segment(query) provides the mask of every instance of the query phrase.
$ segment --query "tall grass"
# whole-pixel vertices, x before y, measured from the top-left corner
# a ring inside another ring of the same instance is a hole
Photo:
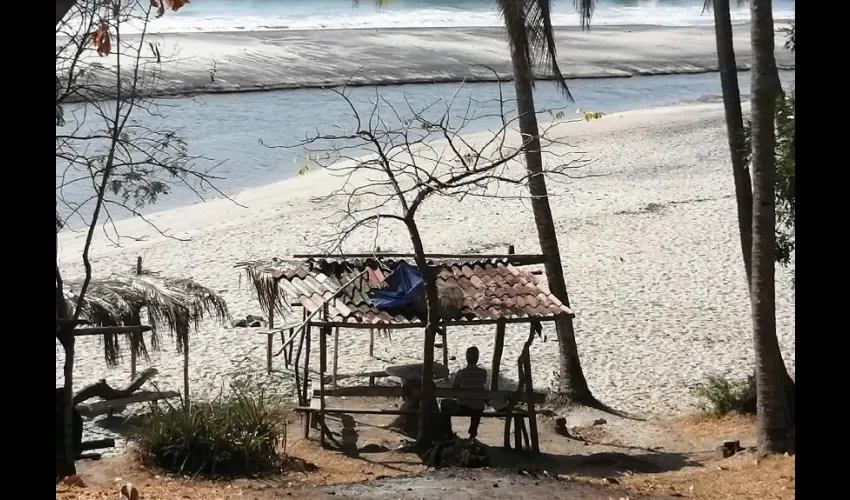
[[[699,406],[701,410],[717,415],[724,415],[734,412],[742,414],[756,414],[756,390],[754,377],[750,376],[742,380],[731,380],[722,376],[709,376],[706,381],[698,386],[695,391],[695,395],[700,401]]]
[[[240,388],[232,388],[227,394],[221,393],[209,402],[194,403],[189,406],[169,406],[163,409],[155,408],[142,424],[137,439],[140,457],[144,463],[182,474],[213,476],[253,476],[281,471],[283,467],[287,432],[285,419],[280,411],[270,403],[263,393],[255,394]]]

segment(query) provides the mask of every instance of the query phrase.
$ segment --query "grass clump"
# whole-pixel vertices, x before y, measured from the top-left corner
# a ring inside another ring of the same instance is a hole
[[[137,445],[143,462],[175,473],[211,476],[254,476],[282,471],[285,462],[284,453],[286,441],[286,420],[262,394],[256,395],[235,388],[227,395],[221,394],[211,401],[163,408],[155,408],[142,424],[137,437]]]
[[[716,375],[707,377],[706,382],[699,385],[694,394],[700,401],[699,405],[701,410],[717,415],[726,415],[731,413],[756,414],[756,387],[754,377],[750,376],[743,380],[731,380],[725,377]]]

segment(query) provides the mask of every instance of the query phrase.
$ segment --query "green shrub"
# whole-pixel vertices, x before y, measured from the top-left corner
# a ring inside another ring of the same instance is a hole
[[[256,395],[235,389],[226,395],[220,395],[210,402],[196,403],[189,406],[169,406],[163,409],[155,408],[142,424],[136,441],[143,462],[172,472],[213,476],[251,476],[280,471],[284,463],[282,452],[286,441],[286,423],[282,415],[273,408],[263,394]]]
[[[754,378],[750,376],[743,380],[730,380],[722,376],[709,376],[706,382],[699,385],[695,392],[696,397],[700,400],[700,409],[719,415],[723,415],[733,412],[744,414],[756,414],[756,390]]]

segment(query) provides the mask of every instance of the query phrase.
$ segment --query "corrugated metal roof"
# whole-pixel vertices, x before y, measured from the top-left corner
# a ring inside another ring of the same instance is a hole
[[[529,272],[512,265],[505,259],[449,259],[428,262],[437,274],[438,287],[447,294],[452,290],[459,297],[458,289],[462,294],[463,306],[450,313],[444,308],[442,319],[456,321],[493,320],[503,318],[544,318],[562,314],[571,314],[570,310]],[[375,308],[369,298],[370,287],[368,268],[382,268],[383,276],[387,276],[403,260],[382,259],[379,265],[375,259],[347,260],[328,258],[283,263],[274,274],[279,280],[279,285],[290,298],[298,301],[309,314],[323,307],[323,302],[331,297],[344,284],[354,280],[344,291],[328,303],[328,322],[384,325],[424,321],[424,310],[413,307],[398,311],[386,311]]]

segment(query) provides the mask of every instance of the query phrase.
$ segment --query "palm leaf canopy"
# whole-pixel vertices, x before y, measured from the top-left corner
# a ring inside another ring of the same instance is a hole
[[[231,318],[225,300],[212,290],[190,279],[165,278],[148,271],[138,275],[115,275],[105,279],[91,281],[82,305],[80,317],[95,326],[128,326],[141,325],[143,316],[147,319],[147,323],[152,329],[152,347],[158,347],[160,333],[165,330],[176,339],[178,352],[182,352],[188,345],[188,337],[192,329],[197,330],[204,319],[209,318],[224,322]],[[104,335],[105,358],[110,366],[116,365],[120,358],[120,348],[117,335]],[[66,283],[65,298],[71,311],[76,308],[81,282]],[[147,349],[140,335],[131,340],[134,349],[147,358]]]
[[[558,63],[551,16],[552,0],[497,0],[499,9],[504,20],[510,44],[514,57],[522,57],[530,71],[533,85],[533,69],[540,67],[547,68],[555,78],[557,85],[571,102],[573,99]],[[595,6],[595,0],[574,0],[575,9],[579,15],[582,29],[589,29],[592,16]]]

